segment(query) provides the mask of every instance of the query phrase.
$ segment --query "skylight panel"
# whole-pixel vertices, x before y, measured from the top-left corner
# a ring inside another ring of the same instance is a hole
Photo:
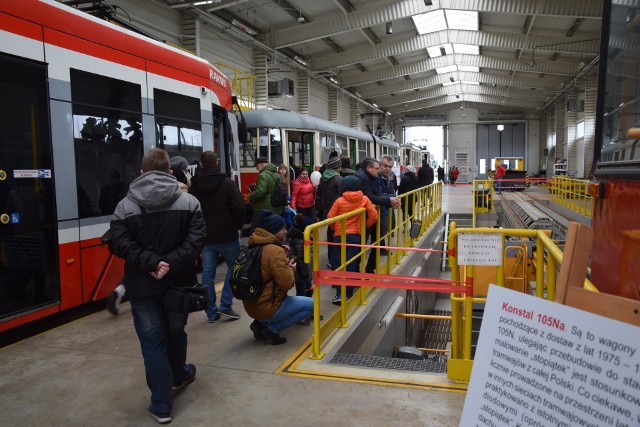
[[[475,66],[469,66],[462,65],[458,66],[459,71],[474,72],[479,72],[479,67]]]
[[[423,34],[435,32],[447,29],[447,23],[444,14],[444,10],[438,9],[433,11],[422,14],[412,16],[413,21],[416,27],[419,34]]]
[[[473,81],[461,81],[461,83],[465,84],[474,85],[478,85],[479,87],[480,83],[479,82]]]
[[[442,74],[444,73],[456,71],[458,69],[456,65],[447,65],[449,66],[440,67],[435,69],[437,74]]]
[[[446,20],[449,29],[458,29],[463,30],[478,31],[478,12],[476,11],[450,10],[446,10]]]
[[[479,55],[479,46],[477,45],[463,44],[453,44],[453,51],[458,54],[464,54]]]
[[[440,56],[442,56],[442,49],[444,49],[446,55],[453,53],[453,49],[452,44],[448,43],[446,44],[428,47],[427,49],[430,58],[434,58]]]

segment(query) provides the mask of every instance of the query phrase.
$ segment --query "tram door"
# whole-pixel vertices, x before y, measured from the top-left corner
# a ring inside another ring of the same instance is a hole
[[[313,147],[314,133],[312,132],[299,131],[295,130],[287,130],[287,136],[289,152],[289,156],[293,158],[293,164],[300,168],[304,168],[311,172],[313,170],[314,160]]]
[[[59,298],[58,250],[51,149],[48,114],[48,102],[46,82],[47,70],[44,65],[0,55],[0,118],[0,320],[39,307],[57,302]]]
[[[351,159],[353,165],[354,164],[355,164],[357,157],[358,144],[357,139],[353,138],[348,138],[348,151],[346,155]]]

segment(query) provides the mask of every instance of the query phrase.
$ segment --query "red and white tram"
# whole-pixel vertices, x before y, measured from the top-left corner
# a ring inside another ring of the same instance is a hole
[[[104,298],[122,276],[122,261],[110,256],[106,248],[99,245],[101,236],[107,229],[115,205],[138,174],[143,153],[151,147],[165,148],[171,156],[181,155],[191,162],[196,161],[203,150],[216,150],[226,162],[225,170],[238,169],[231,139],[233,117],[230,81],[204,59],[50,0],[21,0],[0,2],[0,153],[0,332],[75,306]]]

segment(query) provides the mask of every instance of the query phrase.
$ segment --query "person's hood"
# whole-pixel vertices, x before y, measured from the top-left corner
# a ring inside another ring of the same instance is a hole
[[[277,167],[273,164],[268,162],[261,172],[266,170],[267,171],[277,174],[279,176],[280,176],[277,171]]]
[[[178,185],[175,177],[167,173],[158,171],[151,171],[143,174],[137,178],[131,183],[127,196],[132,201],[146,209],[160,209],[171,205],[175,200],[179,198],[182,192]]]
[[[332,179],[333,177],[341,175],[334,169],[326,169],[323,174],[322,177],[322,178],[324,181],[328,181]]]
[[[213,169],[203,169],[194,176],[191,181],[195,191],[203,195],[211,195],[215,194],[227,176],[225,174]]]
[[[364,196],[363,197],[363,193],[360,189],[356,191],[345,191],[342,195],[347,201],[352,202],[358,202],[362,200]]]
[[[279,245],[283,243],[276,237],[276,236],[270,233],[263,228],[257,227],[254,231],[249,238],[248,243],[249,245],[264,244],[271,243]]]
[[[341,173],[345,175],[351,175],[356,174],[356,171],[350,168],[342,168]]]

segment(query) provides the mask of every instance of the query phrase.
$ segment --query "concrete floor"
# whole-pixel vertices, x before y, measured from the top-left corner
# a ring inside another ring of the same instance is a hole
[[[369,384],[347,380],[334,381],[277,374],[276,370],[308,340],[312,332],[311,327],[295,326],[283,332],[289,342],[278,347],[255,341],[249,328],[251,320],[244,312],[240,302],[233,307],[243,315],[240,320],[208,324],[203,313],[191,314],[187,328],[189,336],[188,361],[197,366],[197,380],[174,398],[173,425],[184,426],[340,426],[458,426],[465,394]],[[120,316],[114,317],[105,311],[92,315],[0,350],[0,426],[149,426],[158,424],[145,412],[149,402],[149,392],[145,383],[143,363],[128,304],[123,304]],[[445,211],[466,212],[471,207],[470,186],[447,187],[445,191]],[[331,292],[323,292],[321,310],[326,317],[337,309],[330,304]]]

